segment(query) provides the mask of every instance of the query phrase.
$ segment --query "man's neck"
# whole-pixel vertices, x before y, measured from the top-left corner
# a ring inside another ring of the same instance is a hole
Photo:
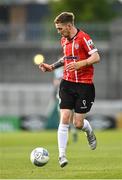
[[[78,29],[75,27],[73,27],[71,31],[69,40],[73,39],[77,34],[78,33]]]

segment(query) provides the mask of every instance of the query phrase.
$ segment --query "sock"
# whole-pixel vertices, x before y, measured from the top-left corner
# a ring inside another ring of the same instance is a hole
[[[84,124],[82,128],[82,132],[83,131],[89,134],[92,132],[92,128],[89,122],[87,121],[89,120],[84,119]]]
[[[68,133],[69,125],[67,124],[59,124],[58,131],[58,145],[59,153],[59,157],[64,156],[65,156],[65,152],[66,150],[68,138]]]

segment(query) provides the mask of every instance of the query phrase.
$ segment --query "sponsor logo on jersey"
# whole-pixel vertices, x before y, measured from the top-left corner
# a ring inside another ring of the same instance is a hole
[[[92,45],[93,45],[93,41],[91,39],[87,41],[89,46]]]
[[[95,46],[92,40],[91,39],[87,41],[89,46],[92,48],[90,49],[95,49]]]
[[[77,60],[79,58],[76,56],[66,56],[62,59],[67,60]]]

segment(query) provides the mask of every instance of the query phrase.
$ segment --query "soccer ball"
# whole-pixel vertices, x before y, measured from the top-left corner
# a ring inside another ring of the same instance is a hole
[[[46,165],[49,160],[49,154],[47,150],[48,149],[46,149],[42,147],[38,147],[33,150],[32,151],[30,155],[30,159],[32,163],[33,164],[40,167],[45,165],[45,163]]]

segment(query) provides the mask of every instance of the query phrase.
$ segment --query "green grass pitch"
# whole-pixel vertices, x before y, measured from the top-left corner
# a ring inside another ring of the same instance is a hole
[[[83,132],[78,131],[78,142],[73,142],[71,133],[70,133],[67,151],[67,157],[70,163],[64,168],[60,168],[58,162],[57,134],[57,131],[26,132],[21,132],[7,133],[0,133],[0,179],[122,179],[122,130],[108,130],[106,131],[95,131],[98,141],[98,148],[94,151],[90,150],[87,144],[86,138]],[[41,146],[47,148],[50,154],[50,158],[49,163],[42,167],[37,167],[32,164],[31,163],[29,158],[31,151],[35,148]]]

